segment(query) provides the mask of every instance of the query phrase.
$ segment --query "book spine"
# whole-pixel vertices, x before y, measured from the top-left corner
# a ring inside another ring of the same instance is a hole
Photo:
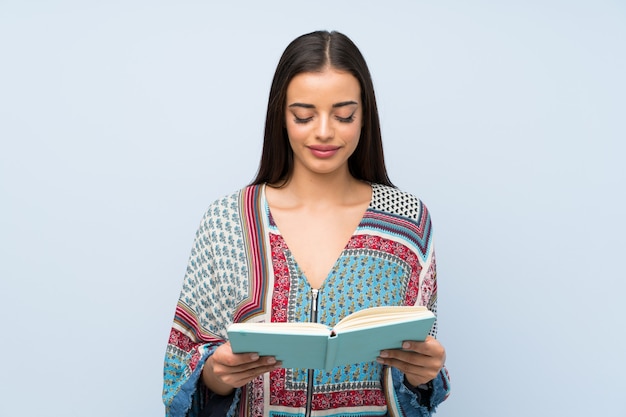
[[[336,355],[340,341],[334,331],[332,331],[328,338],[327,344],[327,348],[325,362],[325,370],[332,370],[335,366],[335,361]]]

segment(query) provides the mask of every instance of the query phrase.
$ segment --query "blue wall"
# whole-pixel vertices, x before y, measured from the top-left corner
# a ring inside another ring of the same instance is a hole
[[[439,267],[439,337],[446,347],[454,391],[439,416],[624,416],[625,359],[623,277],[625,179],[626,5],[617,1],[459,1],[233,2],[228,6],[196,1],[5,1],[0,1],[0,312],[5,321],[0,352],[3,359],[0,410],[2,416],[64,415],[125,416],[160,416],[161,365],[170,324],[196,226],[209,202],[246,184],[255,174],[259,156],[266,100],[274,67],[284,47],[297,35],[317,29],[337,29],[351,36],[369,61],[377,91],[390,173],[395,184],[423,198],[433,214]]]

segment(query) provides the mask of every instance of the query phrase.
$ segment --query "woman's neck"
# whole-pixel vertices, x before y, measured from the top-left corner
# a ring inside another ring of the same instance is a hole
[[[273,189],[278,192],[273,195],[280,194],[280,205],[294,206],[299,205],[319,206],[336,205],[350,205],[357,204],[363,201],[364,197],[369,199],[371,187],[366,183],[356,179],[347,173],[344,175],[293,175],[284,185]]]

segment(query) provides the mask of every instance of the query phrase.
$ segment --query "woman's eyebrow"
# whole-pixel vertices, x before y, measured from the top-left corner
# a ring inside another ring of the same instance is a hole
[[[289,108],[296,107],[311,109],[315,108],[316,107],[312,104],[304,103],[295,102],[297,103],[293,103],[288,106]],[[352,105],[358,105],[358,102],[354,101],[346,101],[342,102],[336,103],[332,105],[333,108],[337,108]]]
[[[304,108],[311,109],[315,108],[315,106],[311,104],[302,103],[296,102],[297,103],[293,103],[288,106],[290,108],[295,107],[299,107]]]
[[[334,108],[342,107],[352,105],[357,105],[359,104],[355,101],[343,101],[345,102],[340,102],[332,105],[333,109]]]

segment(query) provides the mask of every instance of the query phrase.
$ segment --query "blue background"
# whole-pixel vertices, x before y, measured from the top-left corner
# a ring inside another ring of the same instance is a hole
[[[440,408],[438,416],[626,416],[623,391],[626,386],[624,280],[625,223],[626,5],[621,1],[402,1],[230,2],[228,6],[206,1],[0,1],[0,312],[3,319],[1,342],[0,416],[151,416],[164,414],[160,398],[164,349],[196,227],[209,202],[250,182],[259,160],[266,101],[275,65],[285,46],[296,36],[317,29],[337,29],[353,38],[369,62],[378,96],[387,161],[392,181],[423,199],[433,213],[439,270],[439,337],[447,348],[453,395]]]

